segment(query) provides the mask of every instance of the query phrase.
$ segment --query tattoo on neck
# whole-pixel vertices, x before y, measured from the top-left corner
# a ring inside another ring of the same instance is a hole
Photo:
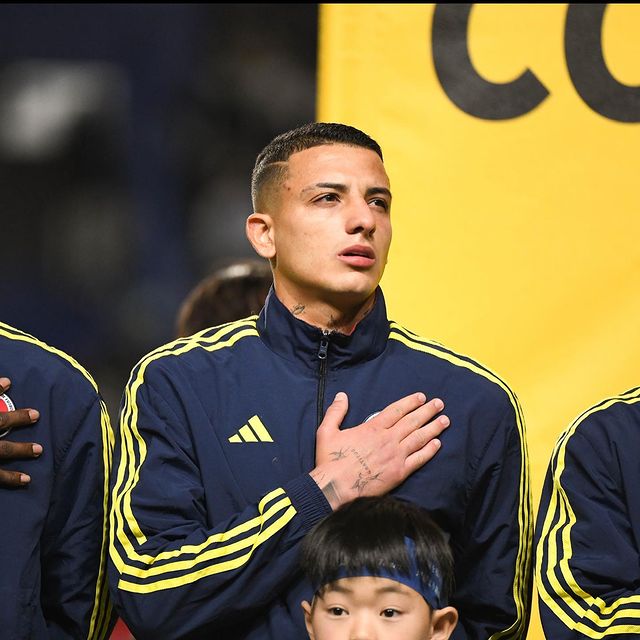
[[[293,315],[299,315],[303,313],[305,309],[305,305],[300,304],[296,304],[291,310]]]

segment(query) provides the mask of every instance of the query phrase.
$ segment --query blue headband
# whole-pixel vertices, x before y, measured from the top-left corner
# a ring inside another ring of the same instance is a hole
[[[440,609],[447,605],[443,593],[443,581],[442,576],[438,568],[434,566],[429,566],[427,571],[419,571],[414,540],[405,536],[405,546],[409,560],[409,572],[402,572],[394,567],[386,568],[381,566],[373,572],[366,567],[353,570],[348,570],[341,566],[332,582],[343,578],[360,577],[377,577],[386,578],[404,584],[422,596],[432,609]]]

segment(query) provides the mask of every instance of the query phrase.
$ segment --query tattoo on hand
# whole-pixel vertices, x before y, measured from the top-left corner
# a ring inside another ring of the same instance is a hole
[[[303,313],[305,309],[305,305],[300,304],[296,304],[291,310],[293,315],[299,315]]]
[[[336,460],[342,459],[347,457],[347,454],[344,449],[340,449],[339,451],[335,451],[330,453],[329,455],[333,458],[334,462]]]
[[[321,488],[322,491],[330,504],[335,507],[336,505],[340,504],[340,500],[336,490],[334,486],[333,482],[329,482],[328,484]]]
[[[365,458],[357,451],[353,448],[351,448],[351,451],[362,466],[365,470],[368,475],[372,475],[372,471],[371,470],[367,464]]]
[[[356,489],[360,495],[364,490],[368,483],[374,480],[379,480],[380,473],[373,475],[364,475],[360,472],[358,478],[352,487],[352,489]]]

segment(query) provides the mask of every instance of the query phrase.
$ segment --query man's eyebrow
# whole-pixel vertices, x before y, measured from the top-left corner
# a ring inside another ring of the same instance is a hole
[[[321,182],[311,185],[302,189],[301,193],[305,193],[305,192],[320,188],[321,189],[331,189],[345,194],[348,190],[347,185],[340,183]],[[383,195],[391,199],[392,197],[391,191],[385,187],[380,186],[378,187],[371,187],[366,190],[365,197],[369,197],[373,195]]]
[[[392,197],[391,191],[385,187],[372,187],[367,189],[364,196],[369,197],[373,195],[386,195],[391,201]]]
[[[339,192],[344,193],[348,191],[348,187],[344,184],[340,183],[331,183],[325,182],[323,183],[317,183],[309,186],[302,189],[301,193],[305,193],[305,192],[320,188],[321,189],[332,189]]]

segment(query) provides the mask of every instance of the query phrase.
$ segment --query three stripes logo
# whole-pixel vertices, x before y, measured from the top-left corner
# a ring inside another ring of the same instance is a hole
[[[228,438],[229,443],[269,442],[274,442],[268,431],[258,416],[255,415],[248,420],[248,424],[243,425],[236,433]]]

